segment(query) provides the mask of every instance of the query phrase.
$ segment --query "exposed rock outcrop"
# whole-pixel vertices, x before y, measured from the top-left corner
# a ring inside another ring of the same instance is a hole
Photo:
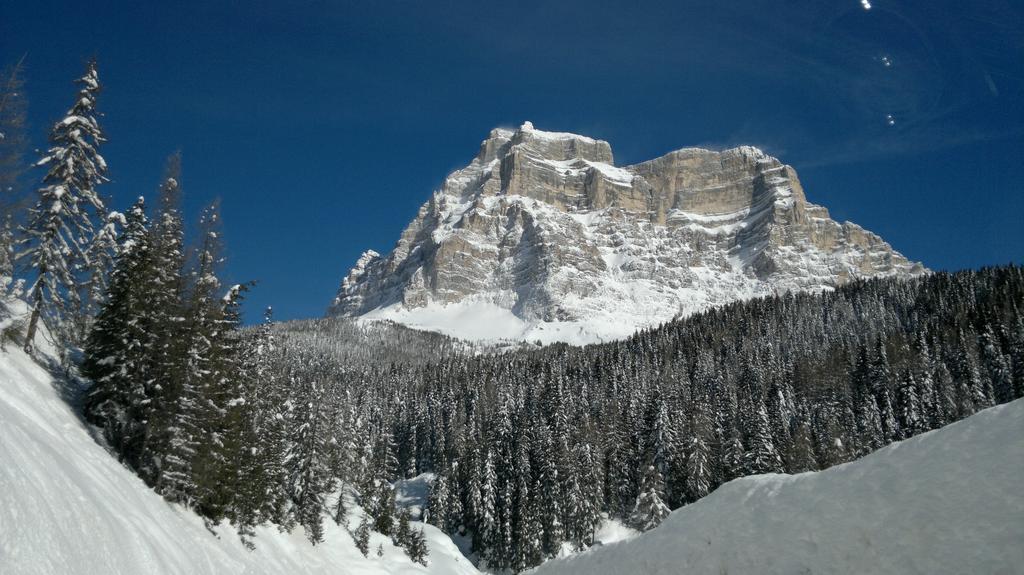
[[[785,291],[829,289],[858,277],[920,274],[926,269],[900,255],[879,237],[851,223],[834,222],[825,208],[807,202],[795,170],[752,146],[719,151],[688,147],[637,165],[616,168],[609,143],[578,135],[537,130],[528,122],[517,130],[494,129],[471,164],[449,176],[403,233],[393,251],[385,257],[367,251],[348,275],[329,311],[329,315],[384,317],[460,335],[482,333],[479,329],[461,330],[460,323],[476,321],[466,306],[478,306],[507,315],[485,334],[489,336],[584,342],[626,336],[636,329],[738,299]]]

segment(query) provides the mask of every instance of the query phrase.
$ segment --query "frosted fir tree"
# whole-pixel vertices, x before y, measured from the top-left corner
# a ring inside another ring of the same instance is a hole
[[[782,471],[782,463],[781,458],[773,442],[767,410],[763,403],[759,403],[751,423],[750,421],[751,431],[747,441],[748,448],[744,455],[744,467],[746,472],[750,474],[777,473]]]
[[[365,557],[368,557],[369,553],[370,527],[366,516],[364,516],[353,535],[356,546]]]
[[[449,510],[445,507],[450,498],[448,477],[446,473],[442,472],[437,474],[433,483],[428,501],[427,510],[427,522],[435,526],[443,532],[448,533],[453,528],[448,519],[450,515]]]
[[[171,488],[170,483],[180,478],[187,487],[186,476],[191,463],[191,455],[180,450],[190,451],[188,444],[194,436],[192,412],[195,408],[194,392],[183,385],[185,344],[181,329],[184,323],[183,224],[179,209],[180,195],[180,156],[174,155],[169,158],[164,179],[159,191],[159,209],[146,236],[150,259],[142,296],[145,306],[139,313],[145,320],[149,335],[146,341],[146,377],[137,380],[147,400],[148,415],[145,420],[145,436],[136,468],[145,480],[170,499],[185,498],[185,492]]]
[[[95,188],[106,181],[107,164],[98,151],[99,145],[105,141],[97,119],[96,100],[100,87],[95,59],[88,63],[85,75],[77,81],[82,87],[74,104],[64,117],[51,130],[49,152],[35,165],[47,168],[36,202],[23,229],[25,248],[18,256],[26,259],[37,276],[28,289],[28,300],[32,309],[24,348],[30,353],[40,319],[46,322],[56,336],[67,342],[73,335],[64,323],[80,309],[77,276],[80,269],[89,267],[86,251],[94,231],[93,216],[105,217],[106,209]]]
[[[108,289],[109,279],[119,249],[118,240],[120,234],[119,230],[126,226],[126,217],[118,212],[112,211],[107,214],[105,222],[99,227],[85,253],[89,266],[86,271],[88,276],[83,287],[81,299],[82,308],[78,315],[81,327],[81,337],[85,336],[92,319],[102,304]]]
[[[108,441],[128,464],[135,467],[138,463],[143,431],[148,421],[148,407],[151,399],[143,383],[148,379],[154,328],[147,313],[150,303],[147,290],[153,275],[152,256],[144,199],[140,197],[128,212],[119,242],[117,258],[104,301],[85,341],[85,355],[80,372],[94,383],[85,400],[85,415],[90,422],[102,428]]]
[[[480,483],[480,494],[481,502],[478,510],[477,531],[473,539],[474,550],[480,551],[493,547],[495,541],[499,540],[498,523],[496,504],[496,500],[498,481],[495,470],[493,452],[488,449],[485,454]]]
[[[729,481],[744,474],[744,463],[746,452],[739,433],[735,428],[731,428],[722,452],[722,465],[723,481]]]
[[[422,528],[411,531],[409,545],[407,549],[407,553],[411,560],[424,566],[428,566],[428,560],[429,552],[424,532]]]
[[[907,370],[900,379],[900,385],[897,395],[897,402],[899,414],[899,422],[902,433],[901,439],[909,438],[925,430],[921,413],[921,404],[918,385],[912,372]]]
[[[410,524],[411,516],[408,508],[403,507],[398,514],[397,520],[397,524],[393,533],[392,540],[395,545],[407,550],[407,553],[411,540],[411,529]]]
[[[630,516],[630,524],[640,531],[646,531],[656,527],[670,514],[670,510],[663,500],[663,479],[660,473],[654,465],[650,465],[645,469],[641,484],[641,488]]]
[[[322,383],[303,379],[292,383],[298,388],[294,390],[294,402],[296,409],[293,420],[298,424],[292,429],[288,449],[284,458],[288,493],[292,503],[290,523],[303,525],[311,542],[319,544],[323,539],[322,512],[324,508],[324,498],[334,485],[329,466],[329,451],[327,427],[330,423],[329,399]]]

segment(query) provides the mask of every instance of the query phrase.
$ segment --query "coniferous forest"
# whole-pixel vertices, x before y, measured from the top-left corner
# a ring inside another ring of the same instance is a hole
[[[390,324],[363,324],[337,318],[273,324],[268,310],[262,323],[243,328],[242,301],[254,284],[227,285],[217,278],[224,255],[216,205],[202,212],[194,248],[186,248],[180,158],[172,156],[155,203],[140,198],[122,214],[108,210],[100,191],[108,168],[98,150],[104,139],[95,107],[100,87],[96,63],[90,62],[68,114],[52,129],[50,149],[39,162],[41,187],[27,212],[10,216],[0,265],[21,265],[29,284],[10,288],[27,299],[31,312],[23,343],[30,351],[34,332],[41,329],[67,349],[82,348],[81,358],[67,353],[66,364],[91,382],[83,413],[117,457],[163,497],[192,509],[213,524],[229,520],[251,546],[253,526],[267,523],[303,529],[312,542],[323,541],[323,520],[348,525],[365,555],[369,529],[390,536],[416,561],[428,561],[422,534],[395,505],[395,481],[433,473],[432,492],[423,518],[444,531],[470,536],[473,550],[489,567],[522,572],[568,547],[588,548],[601,521],[611,517],[645,531],[658,525],[671,510],[692,503],[733,478],[754,474],[821,470],[1024,395],[1024,271],[1011,266],[901,279],[860,280],[821,294],[787,294],[729,305],[638,333],[625,341],[582,347],[492,349]],[[372,521],[348,523],[346,506],[351,499],[367,510]]]

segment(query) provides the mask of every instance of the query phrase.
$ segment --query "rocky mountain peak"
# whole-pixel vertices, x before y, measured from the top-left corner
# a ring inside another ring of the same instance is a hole
[[[721,151],[687,147],[633,166],[616,167],[608,142],[570,133],[540,131],[527,121],[517,129],[493,129],[470,165],[451,173],[402,234],[392,253],[384,257],[367,251],[345,278],[328,314],[388,319],[474,339],[519,338],[584,342],[628,336],[633,330],[738,299],[788,291],[829,289],[858,277],[923,274],[924,268],[905,259],[879,237],[851,223],[834,222],[825,208],[808,203],[795,170],[756,148],[747,146]]]

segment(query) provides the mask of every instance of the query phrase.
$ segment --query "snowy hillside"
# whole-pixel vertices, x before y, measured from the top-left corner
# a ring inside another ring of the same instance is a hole
[[[65,397],[74,398],[77,390],[67,388],[10,342],[0,354],[0,573],[7,575],[68,573],[144,574],[317,573],[346,574],[436,573],[467,574],[478,573],[446,536],[430,526],[425,527],[429,548],[429,569],[413,563],[385,537],[372,534],[370,558],[362,557],[346,530],[326,520],[325,544],[311,547],[300,527],[289,535],[271,527],[257,529],[256,551],[248,551],[229,527],[218,528],[216,536],[208,531],[199,517],[177,506],[169,505],[96,443]],[[379,558],[374,551],[381,543],[385,554]],[[349,521],[359,522],[353,511]]]
[[[976,573],[999,574],[1024,573],[1024,498],[1020,482],[1024,474],[1024,399],[992,408],[949,426],[890,446],[860,460],[816,473],[754,476],[730,482],[702,500],[674,512],[661,526],[635,539],[542,565],[536,574],[587,575],[706,573],[741,574],[902,573],[909,574]]]

